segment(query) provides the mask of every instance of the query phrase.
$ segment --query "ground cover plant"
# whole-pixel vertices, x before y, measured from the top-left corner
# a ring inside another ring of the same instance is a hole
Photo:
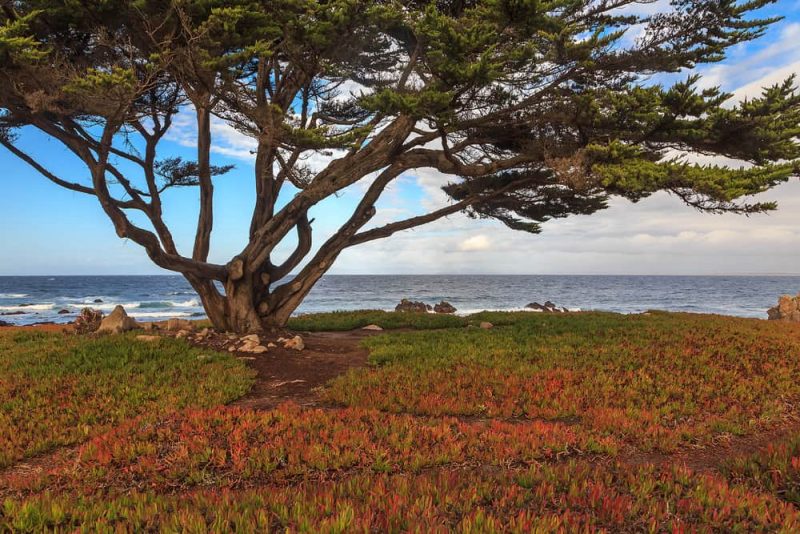
[[[766,449],[729,460],[723,466],[722,471],[731,481],[746,485],[758,491],[772,494],[796,506],[800,506],[800,432],[794,432],[789,436],[775,443],[768,444]]]
[[[700,476],[680,468],[658,470],[620,465],[591,465],[581,461],[536,465],[519,470],[484,471],[443,469],[419,474],[361,473],[343,480],[300,482],[296,485],[267,486],[244,490],[203,489],[174,496],[143,490],[115,496],[42,494],[23,502],[8,500],[0,511],[0,528],[24,532],[51,530],[93,532],[103,531],[274,532],[340,533],[347,532],[453,532],[473,533],[512,532],[520,533],[581,532],[795,532],[800,526],[798,512],[791,506],[769,496],[753,493],[712,476]]]
[[[319,394],[354,406],[312,408],[286,403],[268,411],[221,405],[252,377],[242,373],[241,361],[166,339],[155,345],[134,342],[133,337],[89,339],[8,330],[1,336],[3,361],[18,379],[53,381],[79,372],[105,379],[104,392],[131,391],[129,399],[150,400],[121,410],[112,422],[95,413],[98,422],[73,452],[41,471],[0,471],[0,531],[23,532],[209,531],[214,532],[795,532],[800,528],[798,492],[800,445],[794,427],[800,329],[793,325],[711,316],[657,313],[629,317],[606,313],[547,314],[486,312],[468,317],[450,317],[451,326],[436,324],[436,316],[365,312],[305,316],[298,319],[309,331],[379,319],[400,329],[362,338],[371,351],[371,365],[334,380]],[[774,435],[786,423],[787,437],[764,449],[725,463],[727,448],[713,453],[719,436],[737,432],[757,439],[763,429]],[[61,409],[62,397],[48,393],[30,408],[38,420]],[[695,471],[682,465],[696,450],[695,445],[709,453]],[[206,370],[237,377],[232,383],[207,383]],[[145,391],[131,374],[134,367],[151,389]],[[496,324],[490,331],[474,326],[482,320]],[[165,386],[180,377],[187,388]],[[167,399],[181,409],[164,410]],[[88,396],[86,406],[100,407]]]
[[[366,310],[362,311],[342,311],[302,315],[293,318],[289,321],[288,328],[299,331],[348,331],[374,324],[387,330],[408,328],[413,329],[429,329],[450,328],[464,326],[470,323],[467,319],[454,315],[426,313],[405,313],[389,312],[378,310]]]
[[[135,341],[133,336],[90,338],[64,334],[0,329],[0,467],[5,467],[21,459],[63,445],[78,443],[132,417],[143,414],[153,417],[189,406],[208,407],[228,402],[241,396],[249,389],[254,376],[242,363],[226,355],[190,348],[185,342],[162,338],[158,344]]]
[[[669,452],[681,446],[706,443],[720,434],[746,434],[792,417],[794,404],[800,397],[800,383],[795,379],[800,369],[800,328],[729,317],[657,313],[633,316],[599,313],[569,315],[519,314],[508,316],[486,313],[475,318],[510,321],[511,325],[487,330],[474,328],[394,333],[365,340],[373,367],[355,370],[333,382],[324,395],[329,401],[344,405],[429,415],[455,415],[576,421],[587,430],[620,438],[638,447]]]

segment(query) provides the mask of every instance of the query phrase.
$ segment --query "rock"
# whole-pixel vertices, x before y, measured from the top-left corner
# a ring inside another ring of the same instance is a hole
[[[176,318],[168,320],[166,326],[166,330],[172,332],[178,332],[183,330],[192,331],[195,329],[194,324],[190,321],[183,319],[179,319]]]
[[[156,331],[160,329],[158,324],[153,322],[143,322],[145,323],[140,323],[140,326],[146,331]]]
[[[447,314],[453,314],[458,310],[448,302],[442,301],[433,307],[433,311],[436,313]]]
[[[784,295],[779,298],[778,305],[768,310],[767,313],[769,320],[778,320],[786,322],[800,322],[800,293],[795,297]]]
[[[199,332],[196,337],[198,340],[202,340],[208,337],[211,333],[209,328],[205,328]]]
[[[262,345],[259,345],[254,347],[248,352],[255,354],[261,354],[266,353],[268,352],[268,348]]]
[[[383,331],[383,328],[378,325],[374,324],[370,324],[370,325],[365,326],[361,329],[363,330],[370,331]]]
[[[97,332],[100,333],[108,333],[117,334],[141,328],[133,318],[129,317],[124,309],[120,304],[114,308],[111,314],[102,320]]]
[[[152,335],[138,335],[137,337],[136,335],[136,340],[149,343],[155,343],[159,342],[161,338],[160,336]]]
[[[95,303],[103,303],[104,301],[102,299],[98,298],[93,301]]]
[[[257,344],[261,343],[260,342],[260,337],[256,334],[251,334],[253,335],[249,335],[241,337],[240,340],[243,342],[251,342]]]
[[[233,345],[228,348],[228,352],[232,352],[231,353],[236,351],[236,346]]]
[[[12,311],[10,312],[6,312],[0,313],[0,316],[9,316],[20,315],[24,315],[28,312],[22,311]]]
[[[286,340],[284,344],[284,348],[293,350],[300,351],[304,350],[305,346],[304,341],[301,336],[297,335],[292,338],[293,339]]]
[[[267,347],[270,348],[274,348],[278,346],[274,343],[270,342],[271,343],[268,343]]]
[[[90,308],[83,308],[74,322],[74,328],[76,333],[81,334],[85,334],[92,333],[98,330],[103,319],[103,314],[101,311]]]
[[[60,315],[64,315],[72,313],[67,309],[62,309],[57,312]]]
[[[530,303],[525,307],[534,311],[548,313],[563,313],[568,312],[567,308],[559,308],[557,305],[550,301],[546,301],[543,305],[536,302]]]
[[[494,326],[492,323],[488,322],[481,322],[480,324],[480,328],[483,329],[488,330],[493,328]]]
[[[431,307],[422,302],[417,302],[406,299],[402,299],[400,303],[394,308],[396,312],[426,313],[431,309]]]
[[[0,327],[10,327],[14,325],[10,323],[5,321],[0,320]]]

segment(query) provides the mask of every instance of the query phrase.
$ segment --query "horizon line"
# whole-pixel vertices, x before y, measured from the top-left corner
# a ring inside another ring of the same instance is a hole
[[[496,276],[519,277],[539,276],[610,277],[739,277],[800,277],[800,273],[719,273],[709,274],[699,273],[691,274],[683,273],[679,274],[659,273],[647,274],[637,273],[633,274],[625,273],[334,273],[322,275],[323,277],[330,276],[390,276],[394,277],[401,276],[409,277],[420,276],[450,276],[454,277],[483,276]],[[95,277],[182,277],[181,273],[165,273],[161,274],[151,273],[149,274],[0,274],[0,278],[60,278]],[[296,276],[294,272],[286,278]]]

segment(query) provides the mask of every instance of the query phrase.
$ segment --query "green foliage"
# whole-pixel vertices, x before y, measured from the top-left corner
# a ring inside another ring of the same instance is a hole
[[[180,272],[196,283],[226,282],[230,265],[241,265],[260,282],[249,286],[264,323],[284,321],[343,249],[422,225],[460,210],[476,218],[494,218],[512,229],[537,233],[548,220],[603,211],[613,195],[638,200],[664,190],[701,211],[751,214],[776,209],[776,204],[750,198],[794,177],[800,170],[800,94],[794,77],[765,90],[760,97],[736,103],[718,88],[703,88],[696,74],[669,86],[652,85],[653,75],[674,74],[722,60],[729,48],[762,36],[777,18],[759,18],[758,10],[772,0],[675,0],[653,12],[636,9],[640,0],[436,0],[269,0],[165,0],[21,0],[3,4],[0,16],[0,143],[51,181],[79,193],[97,196],[118,233],[142,246],[158,266]],[[213,223],[213,179],[230,169],[210,164],[215,129],[209,127],[211,116],[253,139],[255,204],[248,243],[233,263],[208,263]],[[452,178],[441,186],[455,205],[364,231],[383,193],[399,175],[430,167]],[[321,247],[310,247],[309,209],[359,182],[369,181],[378,172],[384,177],[371,183],[352,218]],[[199,186],[201,207],[191,256],[181,256],[163,219],[162,191],[173,186]],[[77,182],[59,176],[13,142],[15,131],[29,126],[59,141],[86,166],[92,179]],[[197,162],[157,157],[178,113],[194,108],[199,128]],[[296,250],[278,266],[270,256],[295,229],[301,237]],[[231,328],[221,298],[204,298],[221,327]],[[735,160],[716,166],[685,162],[696,154]],[[313,249],[315,256],[292,282],[272,287],[300,266]],[[320,155],[331,158],[325,170],[310,169]],[[287,183],[298,191],[283,203]],[[637,39],[622,38],[636,30]]]
[[[0,29],[0,58],[3,63],[14,64],[39,61],[48,56],[48,50],[30,34],[30,25],[41,12],[33,11],[15,20],[5,20]]]

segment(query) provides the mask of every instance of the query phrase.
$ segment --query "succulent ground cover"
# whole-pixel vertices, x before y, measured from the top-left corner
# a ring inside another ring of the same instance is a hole
[[[768,444],[765,449],[729,460],[722,467],[722,471],[732,482],[745,485],[759,492],[771,494],[796,506],[800,506],[800,433],[794,433],[779,441]]]
[[[473,317],[509,325],[488,330],[472,329],[396,333],[367,339],[372,367],[356,370],[334,381],[324,395],[329,401],[344,405],[429,415],[456,415],[577,421],[589,431],[619,438],[643,449],[669,452],[686,445],[703,444],[723,434],[746,434],[795,416],[793,408],[800,397],[800,327],[729,317],[658,313],[631,316],[597,313],[567,315],[533,314],[500,315],[488,313]]]
[[[364,312],[303,317],[307,330],[330,328],[333,320],[368,324],[382,320],[403,330],[365,338],[373,364],[335,379],[320,394],[325,399],[350,406],[311,408],[288,403],[267,411],[221,405],[241,392],[252,379],[236,360],[171,340],[148,346],[124,337],[95,339],[16,333],[5,334],[2,357],[18,379],[50,381],[79,372],[104,378],[107,391],[139,391],[128,399],[150,399],[109,418],[67,442],[82,442],[69,458],[39,473],[0,473],[0,531],[391,532],[796,532],[800,527],[800,438],[791,433],[768,448],[743,454],[724,448],[698,472],[681,465],[699,449],[712,453],[720,438],[735,433],[755,437],[794,422],[798,389],[793,380],[800,369],[800,330],[792,325],[720,317],[657,313],[632,317],[598,313],[561,315],[484,313],[433,326],[408,315]],[[57,412],[62,403],[57,395],[39,395],[37,420]],[[494,323],[493,330],[468,327],[482,320]],[[50,351],[60,356],[34,363]]]
[[[265,486],[245,490],[203,489],[176,495],[145,490],[105,497],[70,494],[45,494],[24,502],[8,500],[0,512],[0,525],[20,532],[50,530],[96,532],[129,531],[210,532],[454,532],[473,533],[496,532],[795,532],[800,526],[798,511],[779,500],[735,487],[715,477],[695,475],[678,467],[660,471],[616,465],[591,465],[584,462],[563,462],[495,472],[444,469],[418,474],[359,473],[345,479],[325,482],[305,481],[293,485]]]
[[[407,313],[389,312],[378,310],[366,310],[364,311],[343,311],[303,315],[292,318],[289,323],[289,328],[300,331],[347,331],[373,324],[377,325],[387,330],[407,328],[430,329],[451,328],[469,325],[469,320],[463,317],[446,314],[422,313]]]
[[[109,337],[90,339],[81,336],[0,328],[0,468],[57,446],[75,444],[140,414],[155,417],[186,407],[211,407],[236,399],[248,390],[252,382],[252,373],[240,362],[225,355],[189,348],[185,343],[163,338],[157,345],[135,341],[133,336]]]

